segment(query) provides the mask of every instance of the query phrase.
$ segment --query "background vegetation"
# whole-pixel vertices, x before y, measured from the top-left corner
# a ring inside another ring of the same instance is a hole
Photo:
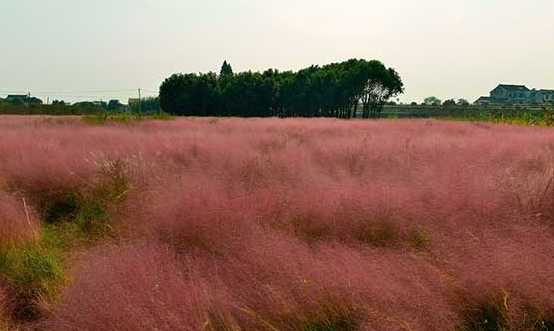
[[[355,110],[358,104],[362,106],[361,118],[377,117],[387,100],[403,92],[403,84],[399,75],[394,69],[385,67],[381,62],[352,59],[341,63],[334,63],[322,66],[314,66],[295,72],[290,71],[282,72],[270,69],[262,73],[249,71],[234,74],[228,62],[224,63],[219,74],[212,73],[202,74],[175,74],[165,80],[160,87],[160,107],[166,112],[177,115],[202,116],[282,117],[326,117],[349,118],[358,116]]]

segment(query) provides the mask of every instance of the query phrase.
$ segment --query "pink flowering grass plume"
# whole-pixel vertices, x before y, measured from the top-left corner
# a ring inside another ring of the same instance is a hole
[[[47,305],[49,312],[38,324],[47,330],[135,330],[139,329],[234,330],[548,330],[554,321],[553,279],[554,215],[554,132],[550,129],[426,120],[345,121],[322,119],[180,119],[173,121],[89,126],[77,120],[53,121],[36,118],[1,119],[0,162],[1,189],[11,193],[0,195],[0,223],[18,226],[2,227],[0,236],[19,240],[29,233],[23,200],[44,219],[44,201],[85,199],[115,173],[108,170],[119,163],[126,186],[113,197],[109,227],[118,230],[114,243],[98,242],[71,260],[71,283],[61,291],[59,303]]]
[[[16,196],[0,191],[0,240],[1,246],[8,246],[34,240],[38,238],[40,231],[40,224],[35,214],[24,197],[17,198]]]

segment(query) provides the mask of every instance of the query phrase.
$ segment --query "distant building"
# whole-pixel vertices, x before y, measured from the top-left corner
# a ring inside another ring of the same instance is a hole
[[[474,104],[479,105],[487,105],[491,103],[491,98],[489,97],[482,96],[474,102]]]
[[[530,95],[531,91],[525,86],[521,85],[508,85],[502,84],[493,89],[490,93],[491,102],[496,103],[521,104],[528,103],[530,99]]]
[[[12,103],[18,103],[22,104],[26,102],[28,97],[30,96],[26,95],[8,95],[5,99],[5,101]]]
[[[474,104],[482,105],[489,104],[507,104],[511,105],[516,104],[541,104],[554,102],[554,90],[547,90],[543,89],[539,90],[533,89],[531,90],[523,85],[516,85],[500,84],[490,92],[490,97],[483,96],[476,100]]]
[[[553,103],[554,101],[554,90],[550,90],[542,89],[540,90],[532,90],[531,93],[530,97],[533,103]]]
[[[6,101],[10,103],[24,105],[39,105],[44,103],[41,99],[34,97],[29,96],[31,95],[8,95],[5,100]]]

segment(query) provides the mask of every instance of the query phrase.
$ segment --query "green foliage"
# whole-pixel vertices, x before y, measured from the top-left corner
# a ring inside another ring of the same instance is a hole
[[[124,106],[119,100],[113,99],[108,102],[106,108],[109,111],[116,111],[121,110]]]
[[[455,103],[459,106],[466,107],[470,105],[470,103],[465,99],[461,98]]]
[[[140,103],[136,100],[132,102],[130,100],[129,107],[129,111],[132,113],[145,115],[152,116],[161,113],[160,103],[158,97],[147,97],[140,99]]]
[[[220,72],[220,78],[228,78],[232,76],[233,76],[233,70],[230,64],[226,61],[223,62]]]
[[[51,195],[46,197],[47,202],[43,211],[45,221],[51,224],[65,223],[70,222],[75,224],[79,230],[91,238],[95,238],[107,234],[111,229],[109,222],[110,209],[122,201],[125,197],[129,189],[129,184],[125,174],[126,169],[124,163],[120,161],[116,161],[106,163],[101,171],[100,179],[91,189],[72,192],[64,192]]]
[[[68,252],[76,246],[84,245],[91,243],[112,233],[112,228],[109,221],[111,212],[116,205],[124,200],[129,189],[125,164],[121,161],[106,162],[102,167],[98,179],[91,188],[81,190],[51,193],[43,195],[39,202],[39,207],[46,223],[43,225],[40,237],[36,240],[18,245],[14,244],[0,246],[0,276],[5,279],[14,290],[16,298],[16,319],[21,320],[31,320],[37,318],[37,309],[36,304],[39,298],[44,298],[48,300],[55,300],[58,292],[67,280],[65,273],[66,266],[65,262]]]
[[[448,99],[443,102],[443,106],[445,107],[449,107],[456,106],[456,101],[453,99]]]
[[[126,112],[116,113],[111,113],[103,112],[91,115],[83,116],[82,119],[85,123],[92,125],[104,125],[109,123],[130,124],[137,122],[149,120],[171,120],[174,118],[167,113],[161,112],[149,114],[143,113],[130,113]]]
[[[0,102],[0,114],[36,115],[90,115],[100,113],[105,111],[105,109],[98,105],[90,102],[86,103],[78,103],[73,105],[69,105],[63,102],[57,102],[50,105],[40,104],[21,104],[4,102]]]
[[[427,118],[446,119],[460,121],[503,123],[518,125],[543,126],[547,127],[554,126],[554,106],[523,106],[519,107],[503,106],[461,106],[459,105],[446,107],[442,106],[432,106],[405,105],[401,106],[387,106],[385,109],[385,117],[390,118]]]
[[[20,246],[5,246],[0,248],[0,274],[10,285],[14,291],[15,299],[15,314],[17,319],[22,320],[31,320],[36,319],[38,314],[36,304],[39,298],[54,299],[56,295],[66,281],[64,270],[64,256],[61,249],[55,246],[50,246],[50,242],[43,241],[42,238],[34,242],[26,243]]]
[[[547,126],[553,126],[554,124],[554,106],[548,106],[544,108],[544,124]]]
[[[424,103],[425,105],[434,106],[440,106],[442,101],[438,98],[434,96],[431,96],[424,99]]]
[[[334,63],[323,66],[312,66],[296,72],[281,72],[271,69],[262,73],[250,71],[234,74],[229,64],[225,62],[218,77],[215,73],[199,74],[175,74],[165,80],[160,87],[160,104],[162,109],[172,114],[191,116],[227,116],[266,117],[270,116],[291,117],[302,116],[306,117],[321,116],[347,118],[356,116],[355,110],[360,101],[363,105],[363,117],[379,114],[387,100],[403,92],[403,84],[397,72],[391,68],[386,68],[381,62],[352,59],[341,63]]]
[[[35,243],[28,243],[21,247],[14,246],[0,249],[0,273],[21,290],[29,294],[52,294],[54,289],[59,281],[63,279],[63,270],[61,258],[56,250],[40,242]]]

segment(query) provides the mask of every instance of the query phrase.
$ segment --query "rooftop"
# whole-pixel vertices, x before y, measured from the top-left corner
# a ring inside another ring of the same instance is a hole
[[[522,85],[515,85],[505,84],[501,84],[496,88],[502,88],[510,90],[519,91],[529,91],[529,90],[526,86]]]

